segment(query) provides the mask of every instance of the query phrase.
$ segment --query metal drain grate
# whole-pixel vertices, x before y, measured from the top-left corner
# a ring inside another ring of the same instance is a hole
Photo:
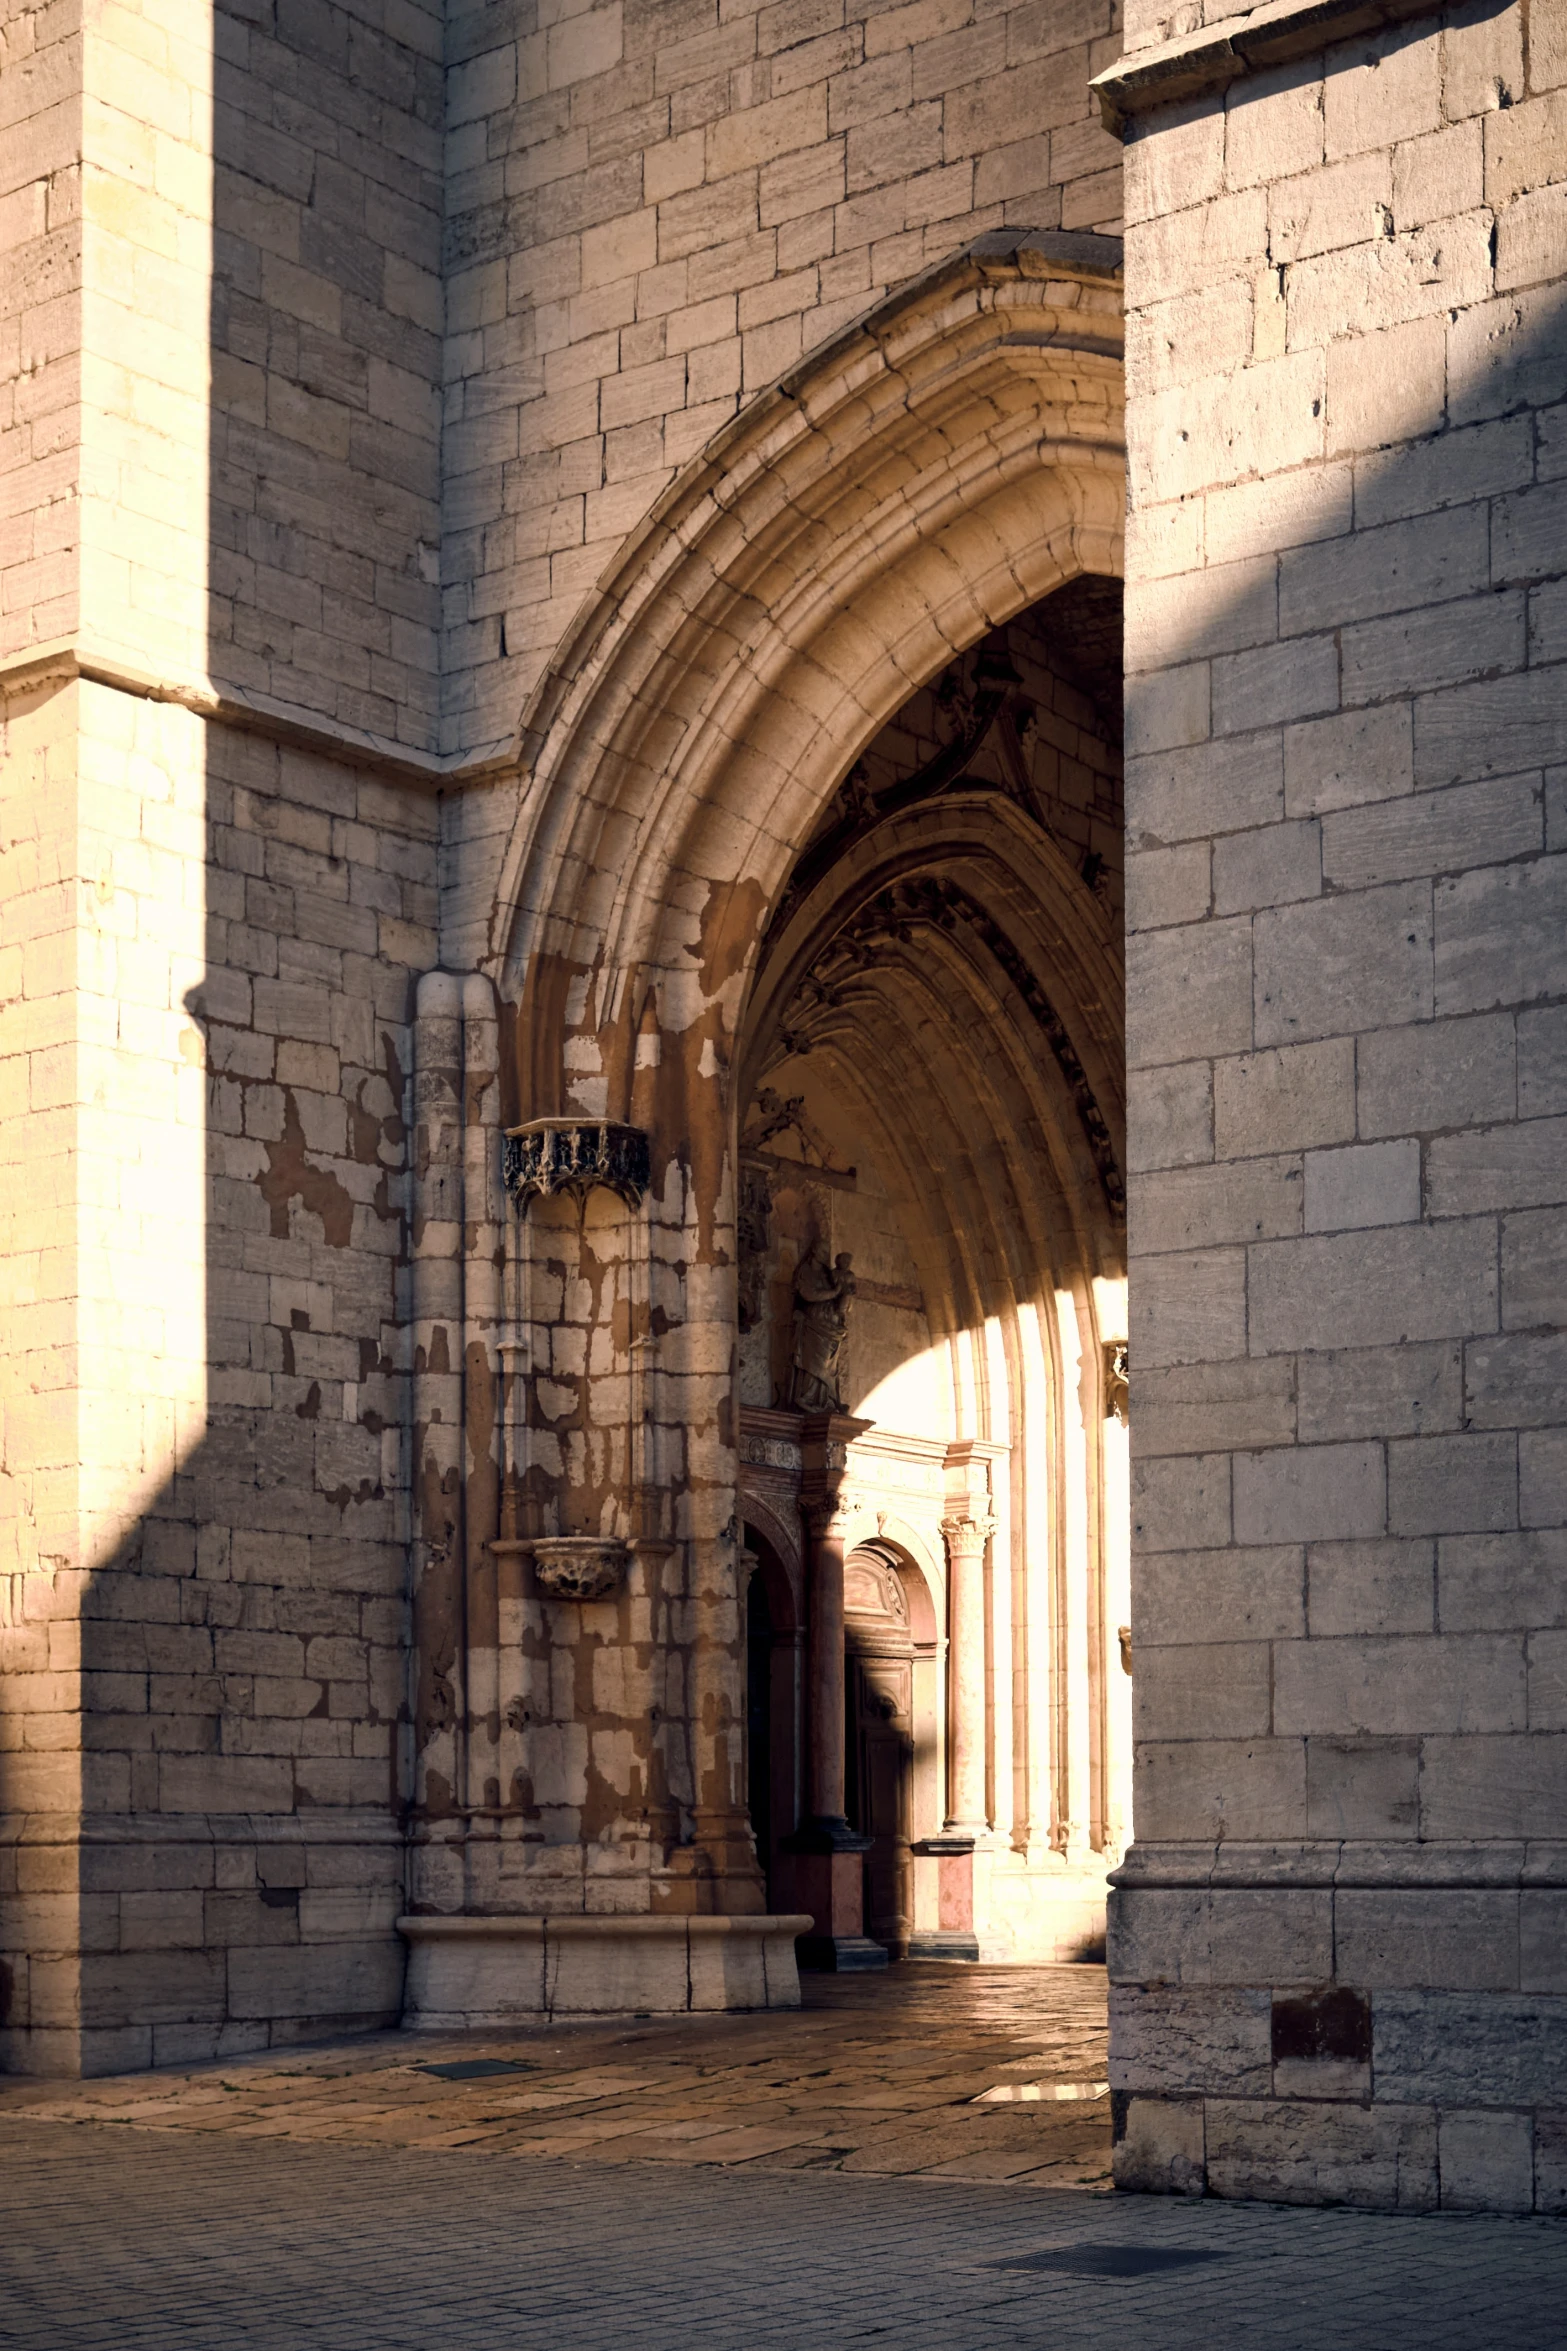
[[[999,2269],[1053,2270],[1065,2273],[1099,2277],[1130,2277],[1152,2274],[1230,2257],[1221,2251],[1100,2244],[1049,2247],[992,2264]]]
[[[475,2059],[449,2063],[425,2065],[418,2070],[447,2081],[465,2081],[498,2076],[527,2073],[538,2069],[527,2061],[496,2059]]]

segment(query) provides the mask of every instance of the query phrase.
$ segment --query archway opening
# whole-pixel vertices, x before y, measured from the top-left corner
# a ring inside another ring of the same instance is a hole
[[[833,1965],[885,1960],[863,1929],[862,1851],[845,1811],[845,1557],[865,1541],[894,1543],[928,1586],[936,1625],[935,1840],[912,1839],[914,1929],[1045,1957],[1101,1899],[1115,1822],[1106,1730],[1103,1348],[1120,1316],[1121,973],[1108,849],[1077,838],[1065,768],[1094,732],[1091,646],[1121,546],[1119,251],[1108,240],[1017,231],[977,240],[833,339],[744,411],[676,480],[597,586],[524,716],[525,791],[502,869],[488,959],[498,993],[497,1090],[516,1200],[607,1187],[625,1202],[637,1248],[570,1297],[585,1317],[556,1376],[552,1260],[531,1283],[467,1284],[464,1311],[493,1312],[505,1362],[501,1494],[538,1513],[498,1547],[525,1557],[516,1603],[531,1628],[542,1539],[588,1559],[603,1595],[581,1627],[574,1691],[589,1717],[537,1758],[549,1781],[547,1883],[561,1883],[559,1844],[578,1842],[584,1886],[616,1870],[618,1910],[713,1914],[772,1933],[762,1910],[809,1915]],[[749,1658],[743,1525],[765,1534],[775,1559],[765,1885],[747,1795]],[[597,1383],[609,1421],[588,1414],[595,1524],[565,1512],[571,1378]],[[439,1659],[449,1619],[437,1566],[421,1583],[420,1648]],[[430,1218],[449,1215],[444,1179],[426,1185]]]
[[[847,1825],[863,1841],[863,1932],[895,1956],[1062,1958],[1095,1947],[1102,1924],[1103,1878],[1129,1833],[1130,1695],[1118,1633],[1128,1614],[1123,1394],[1125,1315],[1122,1121],[1120,591],[1115,579],[1082,574],[951,661],[874,736],[804,840],[766,924],[738,1060],[738,1384],[745,1486],[759,1492],[798,1433],[836,1412],[849,1434],[844,1492],[844,1782]],[[908,1582],[931,1620],[924,1643],[910,1629]],[[790,1840],[774,1803],[767,1818],[775,1853]],[[893,1529],[922,1564],[901,1577]],[[806,1610],[812,1605],[809,1535],[800,1545]]]

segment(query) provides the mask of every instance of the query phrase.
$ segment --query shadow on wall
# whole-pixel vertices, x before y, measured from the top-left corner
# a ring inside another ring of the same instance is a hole
[[[413,977],[437,961],[435,804],[360,771],[172,711],[148,716],[134,755],[203,772],[208,973],[188,999],[207,1064],[204,1429],[81,1594],[81,1719],[45,1735],[81,1740],[81,1837],[66,1763],[0,1742],[0,1810],[27,1814],[16,1915],[23,1941],[5,1952],[9,2063],[94,2071],[196,2058],[395,2017],[401,1988],[399,1784],[407,1604],[406,1093]],[[1165,743],[1169,693],[1129,684],[1129,750],[1143,843],[1133,862],[1129,1013],[1140,1108],[1133,1171],[1204,1164],[1214,1153],[1201,1060],[1166,1066],[1156,1020],[1172,968],[1199,975],[1242,939],[1257,968],[1259,1044],[1338,1035],[1357,903],[1371,935],[1416,943],[1355,1010],[1381,1027],[1472,1014],[1489,1120],[1567,1111],[1559,1047],[1551,1076],[1542,1000],[1562,994],[1560,905],[1543,851],[1565,847],[1567,422],[1567,331],[1555,298],[1527,292],[1478,305],[1449,324],[1446,405],[1410,420],[1404,380],[1377,370],[1361,453],[1326,471],[1281,571],[1277,604],[1219,597],[1179,648],[1212,668],[1209,732]],[[369,189],[351,123],[313,173],[290,158],[287,107],[309,109],[317,144],[348,102],[348,65],[266,45],[235,11],[218,73],[211,566],[214,672],[366,725],[428,723],[437,491],[434,333],[386,305],[387,253],[397,241],[434,271],[436,112],[419,77],[395,102],[408,134],[394,184]],[[1165,1244],[1140,1226],[1133,1186],[1134,1358],[1145,1380],[1181,1357],[1166,1335]],[[1274,942],[1321,935],[1321,997],[1269,1010]],[[1275,544],[1278,512],[1265,489],[1228,493],[1227,557]],[[1555,1342],[1521,1304],[1511,1348],[1522,1381]],[[1494,1425],[1512,1428],[1544,1410],[1544,1381],[1498,1400]],[[1245,878],[1288,858],[1294,902]],[[1503,1042],[1531,1023],[1516,1097]],[[1493,977],[1501,964],[1533,974],[1519,1003]],[[1223,829],[1210,871],[1186,848]],[[1286,733],[1249,730],[1266,697]],[[1139,1446],[1144,1490],[1169,1456]],[[1376,446],[1413,423],[1426,431],[1406,449]],[[385,645],[358,662],[355,632]]]
[[[1122,2184],[1353,2200],[1463,2201],[1461,2109],[1560,2103],[1561,2074],[1544,2058],[1560,1971],[1519,1887],[1524,1840],[1555,1835],[1564,1795],[1559,1684],[1546,1680],[1567,1507],[1561,1209],[1567,1175],[1567,311],[1555,286],[1497,293],[1507,277],[1560,270],[1559,248],[1527,247],[1524,199],[1495,221],[1489,209],[1287,265],[1269,368],[1145,393],[1132,490],[1141,525],[1131,533],[1127,701],[1129,1121],[1137,1852],[1111,1922],[1112,2038],[1123,2120]],[[1375,2008],[1377,2106],[1361,2125],[1247,2100],[1370,2097],[1359,2046],[1319,2044],[1327,2075],[1295,2074],[1280,1987],[1341,1973]],[[1177,301],[1129,325],[1129,370],[1166,365],[1174,313]],[[1269,1857],[1312,1841],[1352,1866],[1288,1880]],[[1272,469],[1266,481],[1198,494],[1239,444]],[[1474,2158],[1477,2202],[1519,2197],[1487,2156]],[[1505,2117],[1529,2204],[1530,2118]],[[1376,37],[1383,57],[1431,34]],[[1397,2160],[1371,2153],[1408,2121]]]
[[[56,1573],[50,1665],[72,1671],[73,1693],[10,1723],[0,1741],[0,1812],[23,1815],[16,1898],[0,1876],[0,2063],[88,2073],[195,2058],[394,2020],[402,2004],[400,1746],[406,1714],[406,1102],[414,980],[437,961],[435,795],[229,725],[82,685],[83,774],[142,794],[145,836],[113,851],[155,875],[143,939],[169,948],[179,983],[157,1012],[143,1011],[136,949],[120,940],[119,1120],[104,1150],[122,1210],[100,1264],[111,1322],[84,1304],[84,1338],[123,1368],[121,1393],[86,1399],[80,1518],[101,1534],[90,1574]],[[396,43],[346,9],[298,10],[281,38],[270,6],[218,0],[211,133],[214,164],[207,596],[211,676],[236,697],[272,698],[413,749],[433,745],[437,710],[442,27],[411,8]],[[135,1250],[138,1203],[166,1219],[172,1197],[198,1233],[185,1263]],[[99,889],[97,920],[112,951],[120,910]],[[80,1116],[110,1122],[117,1107],[100,1096]],[[81,1617],[79,1697],[68,1643]]]

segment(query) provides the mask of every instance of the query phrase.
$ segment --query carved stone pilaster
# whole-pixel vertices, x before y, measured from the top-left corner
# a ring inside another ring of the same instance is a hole
[[[986,1672],[986,1549],[997,1530],[989,1452],[971,1441],[959,1441],[948,1448],[942,1530],[948,1553],[948,1809],[944,1832],[981,1839],[987,1834],[987,1761],[989,1734]]]
[[[580,1199],[600,1184],[616,1192],[632,1209],[639,1206],[650,1182],[649,1138],[641,1129],[615,1122],[543,1117],[506,1130],[504,1140],[504,1176],[507,1189],[524,1214],[530,1199],[564,1191]]]
[[[801,1454],[800,1507],[813,1534],[819,1535],[845,1510],[845,1488],[851,1444],[875,1424],[837,1411],[804,1415],[799,1423]]]

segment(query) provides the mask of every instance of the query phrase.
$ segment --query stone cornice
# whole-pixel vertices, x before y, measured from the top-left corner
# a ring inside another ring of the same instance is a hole
[[[148,701],[184,708],[200,717],[319,756],[364,768],[391,780],[431,792],[458,790],[516,767],[515,740],[485,746],[476,753],[442,757],[348,725],[289,702],[209,680],[166,678],[142,671],[118,657],[60,639],[0,659],[0,699],[39,689],[57,689],[78,679]]]
[[[1108,1882],[1123,1892],[1156,1889],[1215,1893],[1258,1889],[1308,1891],[1391,1888],[1515,1888],[1567,1886],[1567,1840],[1517,1837],[1488,1840],[1334,1840],[1272,1845],[1235,1841],[1198,1845],[1134,1842]]]
[[[1121,241],[1095,233],[1011,229],[986,233],[900,287],[811,353],[719,430],[694,466],[686,468],[612,558],[598,590],[589,595],[529,704],[523,726],[508,737],[460,754],[440,755],[353,727],[300,705],[207,678],[159,676],[78,639],[60,639],[0,657],[0,698],[82,680],[145,700],[181,707],[210,720],[431,793],[457,792],[518,771],[536,750],[555,665],[581,663],[583,634],[619,605],[617,587],[627,562],[682,504],[710,496],[713,470],[734,463],[737,452],[772,447],[780,416],[809,404],[821,380],[857,351],[916,332],[919,319],[966,289],[1034,279],[1083,307],[1072,338],[1080,349],[1118,356]]]
[[[1146,50],[1127,55],[1093,80],[1107,130],[1124,137],[1131,120],[1162,105],[1220,93],[1248,74],[1310,56],[1334,44],[1438,12],[1432,0],[1270,0],[1268,4],[1223,19]]]

